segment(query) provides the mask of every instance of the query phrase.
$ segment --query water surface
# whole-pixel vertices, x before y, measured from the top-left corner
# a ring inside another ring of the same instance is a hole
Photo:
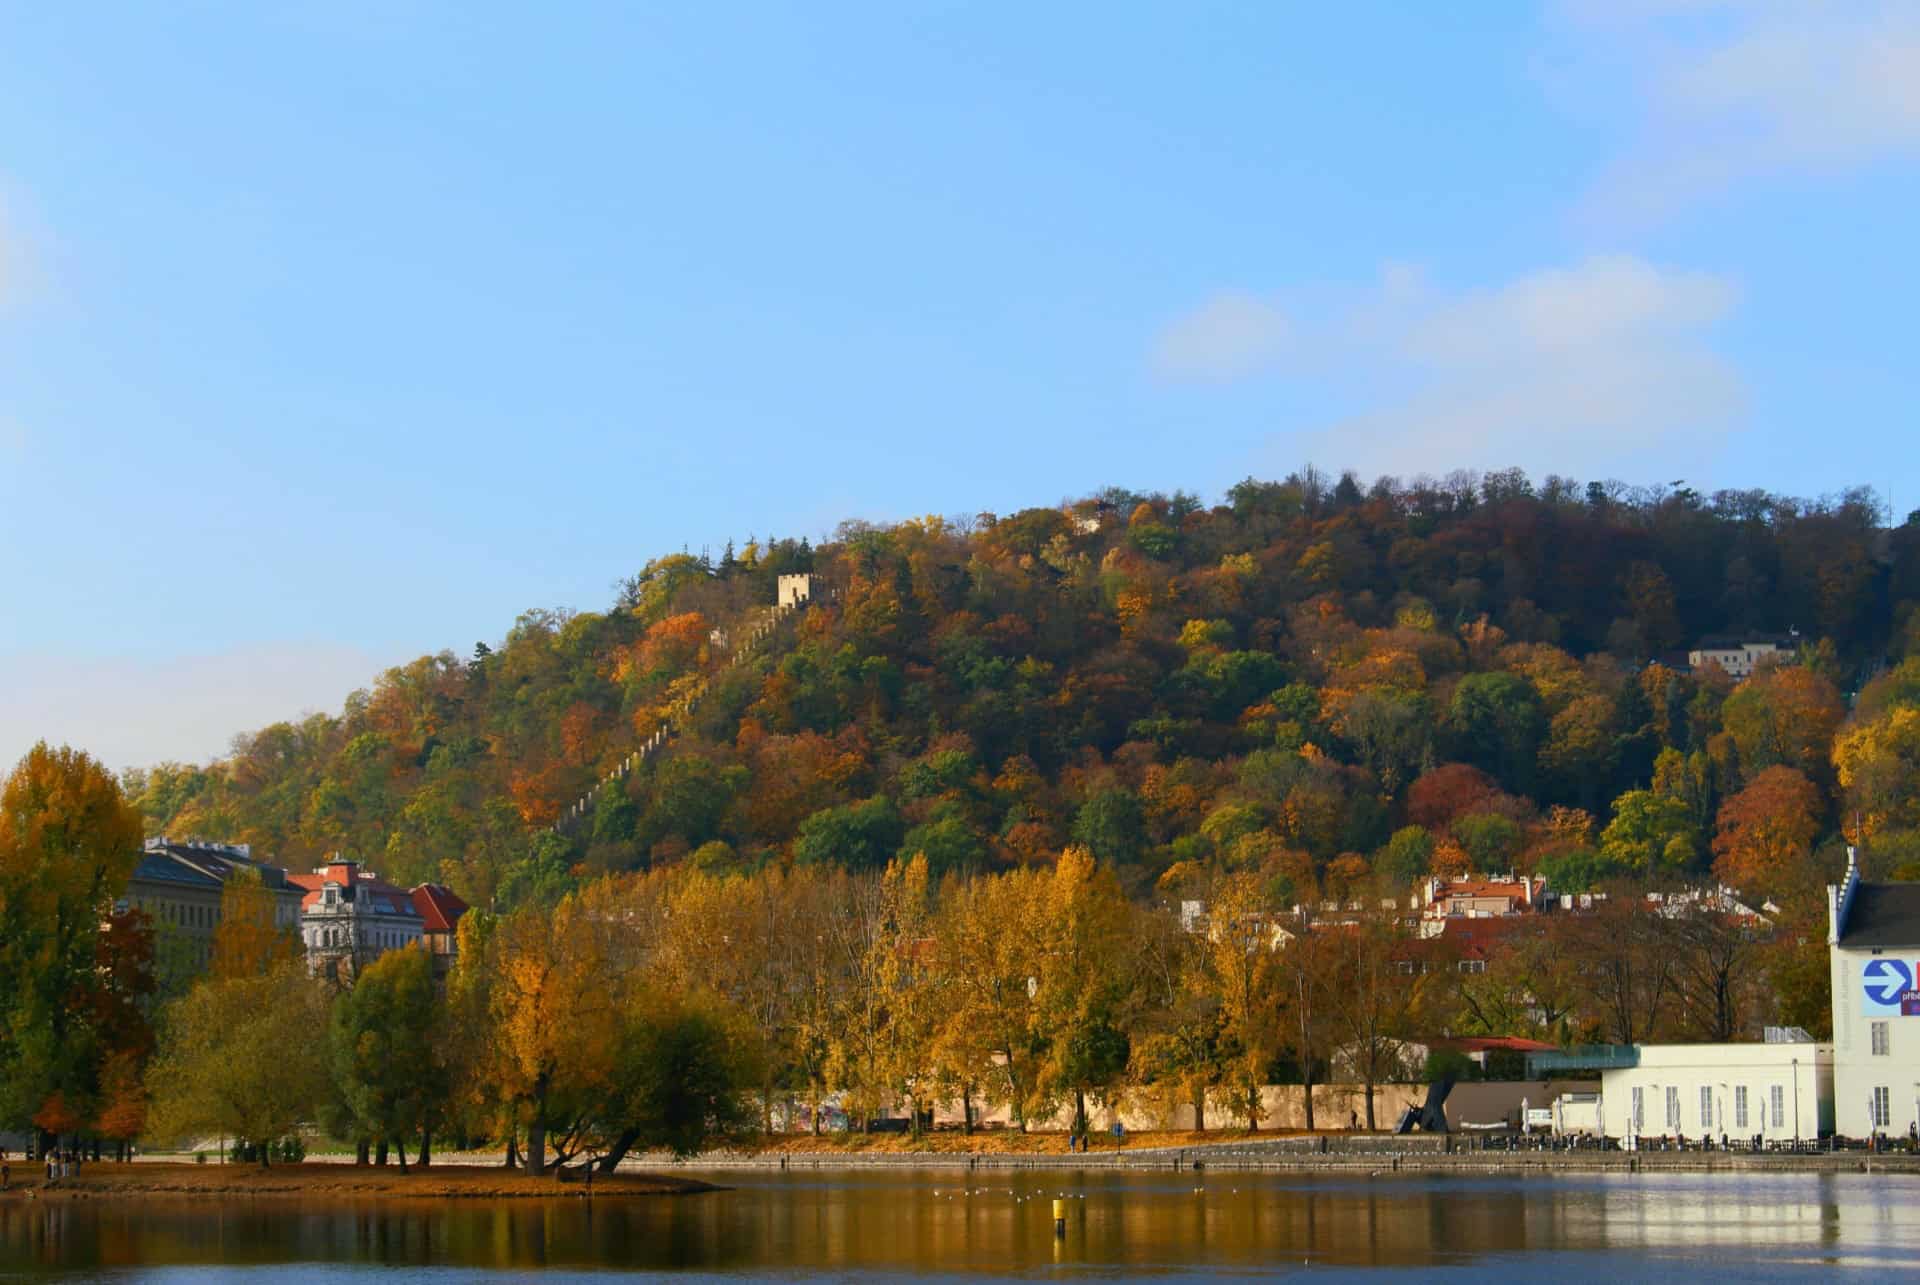
[[[1379,1273],[1481,1280],[1490,1272],[1580,1280],[1807,1279],[1846,1270],[1866,1280],[1920,1269],[1920,1177],[1886,1175],[1574,1175],[1553,1178],[1252,1173],[1008,1172],[878,1170],[720,1174],[733,1190],[697,1196],[593,1201],[306,1202],[281,1198],[42,1201],[0,1205],[0,1278],[67,1281],[256,1278],[265,1267],[284,1285],[381,1275],[439,1282],[488,1275],[503,1279],[622,1271],[723,1276],[935,1277],[998,1274],[1187,1278],[1288,1274],[1334,1279]],[[1055,1238],[1049,1206],[1056,1195],[1069,1200],[1068,1234]]]

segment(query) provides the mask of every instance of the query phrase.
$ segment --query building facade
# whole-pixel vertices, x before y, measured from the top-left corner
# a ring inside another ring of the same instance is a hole
[[[783,574],[777,577],[777,602],[780,607],[801,607],[810,602],[816,588],[817,577],[811,574],[802,573],[798,574]]]
[[[385,882],[374,872],[361,869],[357,861],[335,858],[309,874],[289,876],[303,891],[299,926],[310,967],[317,973],[345,982],[386,951],[425,941],[425,922],[410,892]]]
[[[1829,935],[1837,1129],[1842,1135],[1859,1138],[1875,1133],[1904,1133],[1920,1124],[1920,883],[1870,883],[1861,880],[1852,852],[1842,884],[1829,887]]]
[[[1797,650],[1799,641],[1795,635],[1756,635],[1702,638],[1688,653],[1688,663],[1695,670],[1709,664],[1716,665],[1737,681],[1750,677],[1762,662],[1775,659],[1791,659]]]
[[[249,845],[217,843],[198,840],[177,841],[162,836],[147,840],[124,894],[117,900],[116,911],[138,909],[150,917],[155,929],[157,961],[165,970],[170,964],[189,970],[205,968],[211,961],[213,937],[220,921],[221,900],[227,882],[243,872],[257,877],[275,901],[275,925],[290,933],[297,929],[303,891],[293,884],[284,869],[254,859]]]
[[[1765,1144],[1814,1140],[1833,1131],[1836,1053],[1833,1045],[1806,1042],[1750,1044],[1635,1045],[1633,1066],[1602,1071],[1599,1129],[1607,1138],[1709,1138],[1744,1143],[1758,1138]]]

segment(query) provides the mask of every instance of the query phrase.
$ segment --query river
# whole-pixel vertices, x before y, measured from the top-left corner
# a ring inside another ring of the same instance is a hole
[[[984,1273],[1185,1279],[1297,1273],[1320,1280],[1394,1273],[1474,1281],[1511,1273],[1569,1281],[1809,1279],[1839,1270],[1863,1280],[1904,1275],[1920,1267],[1920,1176],[1786,1174],[1569,1175],[1562,1177],[1103,1172],[848,1171],[719,1173],[732,1190],[694,1196],[607,1200],[314,1203],[272,1198],[218,1202],[180,1198],[15,1202],[0,1207],[0,1280],[253,1280],[270,1267],[277,1285],[363,1279],[370,1266],[397,1280],[515,1279],[540,1268],[543,1281],[620,1270],[732,1277],[960,1277]],[[1054,1236],[1050,1204],[1064,1195],[1070,1211],[1065,1237]]]

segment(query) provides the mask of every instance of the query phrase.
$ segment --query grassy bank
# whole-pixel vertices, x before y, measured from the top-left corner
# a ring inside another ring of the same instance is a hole
[[[146,1162],[131,1164],[87,1163],[79,1176],[44,1184],[44,1167],[31,1161],[12,1164],[13,1186],[0,1199],[54,1199],[172,1196],[452,1199],[579,1198],[587,1192],[579,1182],[561,1183],[551,1176],[538,1178],[502,1168],[437,1164],[403,1174],[395,1166],[365,1167],[337,1164],[279,1165],[264,1169],[255,1165]],[[593,1180],[594,1199],[686,1194],[715,1190],[711,1184],[683,1177],[634,1172],[623,1172]]]

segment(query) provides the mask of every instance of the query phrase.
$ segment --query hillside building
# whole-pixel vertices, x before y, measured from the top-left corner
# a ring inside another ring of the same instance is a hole
[[[1737,681],[1751,676],[1762,662],[1778,659],[1790,660],[1798,650],[1799,639],[1796,633],[1783,635],[1757,634],[1702,638],[1687,654],[1689,666],[1696,670],[1708,664],[1716,665]]]
[[[819,578],[811,574],[781,574],[777,580],[777,604],[783,608],[804,606],[811,601]]]

